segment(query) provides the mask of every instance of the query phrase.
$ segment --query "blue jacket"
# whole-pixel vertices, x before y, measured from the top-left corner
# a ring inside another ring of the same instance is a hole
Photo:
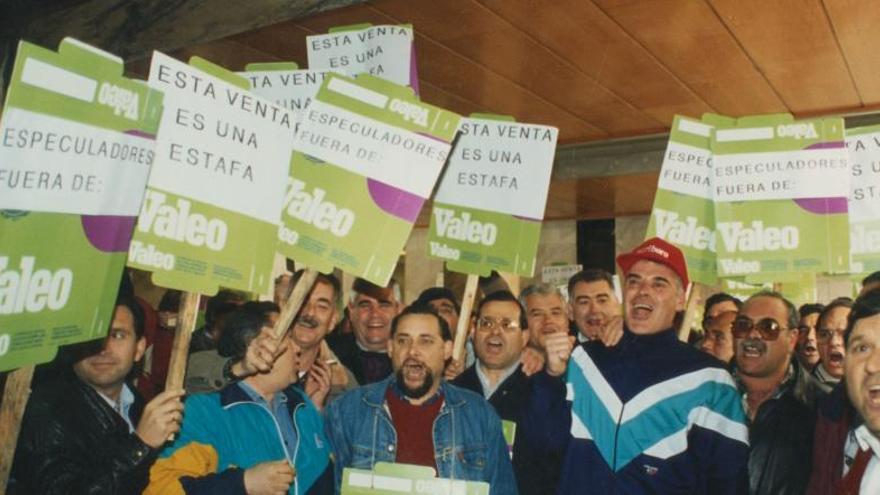
[[[517,494],[517,489],[505,441],[503,437],[500,420],[490,404],[478,395],[442,381],[441,388],[444,402],[433,426],[435,458],[440,477],[489,482],[492,494],[505,495]],[[385,402],[385,392],[395,379],[393,375],[385,380],[349,391],[328,405],[326,413],[326,429],[335,454],[336,488],[341,484],[343,468],[372,469],[376,462],[396,462],[397,436]]]
[[[592,341],[574,349],[565,377],[552,377],[544,371],[535,376],[532,395],[523,424],[529,443],[549,453],[565,452],[558,494],[578,493],[739,494],[748,492],[747,464],[748,452],[748,433],[740,396],[730,375],[721,362],[679,341],[672,330],[650,335],[635,335],[626,328],[619,344],[609,348]]]
[[[288,450],[281,435],[277,421],[267,407],[254,401],[236,384],[231,384],[218,392],[189,396],[185,402],[184,421],[175,441],[163,451],[150,472],[150,484],[144,494],[187,494],[244,493],[244,470],[262,462],[292,459],[296,470],[296,478],[289,491],[290,495],[332,493],[332,473],[330,463],[330,448],[323,431],[323,421],[319,412],[301,391],[291,386],[283,391],[287,399],[287,407],[297,431],[297,445]]]

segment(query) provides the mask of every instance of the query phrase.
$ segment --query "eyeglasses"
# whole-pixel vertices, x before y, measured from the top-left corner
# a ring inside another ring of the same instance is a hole
[[[478,330],[491,331],[496,328],[500,328],[504,332],[519,330],[520,326],[518,322],[513,320],[507,319],[496,320],[488,317],[482,317],[477,320],[477,326]]]
[[[784,330],[776,320],[772,318],[764,318],[756,322],[749,318],[744,316],[738,316],[734,321],[732,325],[732,332],[735,338],[744,338],[750,333],[753,328],[757,329],[763,340],[768,341],[772,341],[777,339],[781,331]]]
[[[844,339],[845,329],[837,329],[821,328],[817,330],[817,339],[825,341],[831,339],[835,335],[842,340]]]

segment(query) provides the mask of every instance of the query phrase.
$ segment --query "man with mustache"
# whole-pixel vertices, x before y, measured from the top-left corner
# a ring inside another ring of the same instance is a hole
[[[794,357],[794,350],[798,335],[797,326],[799,316],[796,307],[777,292],[760,292],[748,298],[733,324],[736,354],[736,377],[749,418],[749,464],[750,494],[800,494],[804,492],[810,477],[816,389],[813,382]]]
[[[400,312],[400,287],[393,278],[387,287],[381,287],[358,277],[352,285],[348,309],[353,332],[349,334],[334,333],[328,337],[327,343],[340,360],[353,374],[359,384],[363,385],[383,380],[393,371],[387,351],[391,330],[391,321]]]
[[[600,342],[589,342],[573,348],[574,337],[554,333],[546,338],[548,362],[545,371],[534,376],[533,390],[523,424],[529,442],[542,454],[562,454],[564,460],[557,493],[680,493],[742,494],[747,490],[747,430],[740,397],[731,376],[720,361],[678,340],[673,321],[685,303],[685,289],[689,283],[685,258],[678,248],[661,239],[652,237],[632,251],[616,258],[624,276],[624,334],[617,345],[607,348]]]
[[[169,390],[159,394],[145,406],[139,395],[125,382],[134,364],[142,358],[145,348],[143,311],[132,295],[120,295],[117,301],[107,337],[102,341],[79,344],[62,349],[62,360],[68,359],[74,363],[63,372],[60,379],[36,390],[29,400],[22,424],[12,474],[21,493],[38,494],[95,493],[108,494],[140,493],[147,484],[150,467],[168,437],[179,429],[183,407],[181,402],[182,390]]]
[[[586,342],[597,338],[602,330],[610,324],[619,324],[621,306],[614,289],[612,275],[604,270],[593,268],[578,272],[569,279],[568,286],[570,318],[577,329],[577,338],[579,342]]]
[[[798,327],[798,342],[796,348],[796,355],[805,369],[809,371],[813,370],[820,360],[816,335],[817,320],[825,305],[817,303],[803,304],[799,309],[800,320]]]
[[[824,393],[829,393],[840,381],[844,373],[844,360],[845,356],[844,337],[847,321],[852,305],[852,300],[846,296],[831,301],[821,312],[816,323],[816,332],[817,342],[820,359],[819,363],[813,370],[812,375]]]
[[[326,418],[328,435],[334,450],[337,488],[341,484],[343,468],[350,467],[372,469],[376,462],[394,462],[430,466],[444,478],[484,481],[490,484],[492,494],[516,494],[517,490],[499,418],[492,408],[481,396],[448,383],[443,378],[444,362],[452,353],[451,334],[447,322],[428,306],[412,305],[393,320],[388,348],[395,373],[384,380],[352,390],[327,406]]]

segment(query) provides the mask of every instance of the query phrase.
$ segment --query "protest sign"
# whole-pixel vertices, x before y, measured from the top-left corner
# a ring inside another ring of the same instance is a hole
[[[330,70],[301,70],[295,62],[280,62],[278,63],[253,63],[246,66],[245,71],[237,73],[249,81],[251,91],[255,94],[262,97],[298,114],[305,110],[317,93]]]
[[[309,70],[327,70],[350,76],[368,74],[382,78],[396,84],[410,87],[418,94],[418,81],[413,40],[413,30],[411,25],[381,25],[360,24],[331,28],[328,34],[308,36],[306,40]]]
[[[67,37],[60,43],[58,53],[24,42],[20,43],[0,129],[0,280],[0,371],[51,360],[58,346],[106,336],[123,269],[134,220],[140,208],[145,185],[154,156],[154,137],[161,112],[162,94],[123,76],[123,60]]]
[[[846,133],[846,142],[851,168],[851,182],[849,198],[851,269],[852,273],[862,275],[880,270],[880,126],[876,126],[848,129]]]
[[[247,80],[196,57],[189,66],[155,51],[150,72],[150,85],[165,92],[165,109],[156,143],[156,158],[129,255],[129,266],[152,272],[155,285],[204,294],[214,294],[220,286],[252,292],[263,292],[269,287],[275,246],[270,240],[276,236],[290,159],[295,120],[290,111],[249,93]]]
[[[329,273],[334,267],[384,286],[388,283],[403,247],[425,200],[429,197],[450,150],[460,119],[458,115],[419,101],[410,89],[367,75],[354,79],[332,73],[305,112],[294,142],[295,150],[283,206],[279,251],[301,264]]]
[[[132,230],[154,154],[154,137],[162,109],[162,94],[124,77],[122,59],[70,38],[63,39],[57,53],[25,42],[19,44],[0,128],[0,328],[0,371],[19,368],[8,375],[0,407],[0,487],[6,487],[23,412],[28,398],[35,364],[51,360],[58,346],[107,336]]]
[[[534,273],[535,261],[548,190],[558,132],[555,127],[518,123],[511,119],[499,120],[478,114],[463,120],[461,133],[440,184],[433,204],[428,241],[428,256],[446,260],[447,269],[464,273],[487,276],[494,270],[531,277]]]
[[[372,470],[344,468],[341,490],[342,495],[390,495],[413,494],[438,495],[488,495],[490,491],[490,484],[483,482],[437,478],[433,468],[424,466],[381,462],[377,462]]]
[[[789,273],[843,272],[849,270],[849,236],[847,206],[850,174],[844,142],[843,119],[835,118],[795,121],[789,116],[758,116],[738,119],[737,125],[727,128],[716,127],[712,139],[715,211],[718,265],[718,275],[724,277],[745,277],[746,282],[775,281]]]
[[[679,116],[674,118],[662,166],[646,237],[659,237],[679,247],[686,257],[689,275],[693,282],[714,285],[717,281],[715,224],[712,185],[712,153],[710,147],[713,124]]]

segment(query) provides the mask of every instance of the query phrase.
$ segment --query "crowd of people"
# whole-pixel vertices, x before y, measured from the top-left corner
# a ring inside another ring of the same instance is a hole
[[[406,307],[396,281],[383,288],[358,278],[345,299],[336,277],[320,274],[284,338],[276,338],[273,328],[289,292],[303,272],[277,279],[276,302],[247,302],[237,293],[222,291],[206,306],[205,325],[194,333],[184,390],[163,390],[180,293],[168,290],[156,310],[135,295],[130,284],[123,283],[106,340],[64,347],[52,367],[58,372],[42,378],[27,404],[8,493],[165,493],[338,494],[346,468],[371,469],[380,461],[430,466],[442,478],[488,482],[492,494],[656,493],[751,494],[880,494],[880,273],[865,278],[860,296],[795,307],[782,293],[762,290],[744,301],[720,292],[706,299],[700,340],[682,343],[678,330],[689,280],[685,259],[679,249],[655,237],[617,259],[622,277],[622,301],[616,294],[612,275],[601,269],[584,269],[569,279],[567,297],[555,286],[538,282],[516,295],[505,289],[485,294],[473,312],[465,351],[459,360],[451,359],[461,306],[452,291],[441,287],[428,289]]]

